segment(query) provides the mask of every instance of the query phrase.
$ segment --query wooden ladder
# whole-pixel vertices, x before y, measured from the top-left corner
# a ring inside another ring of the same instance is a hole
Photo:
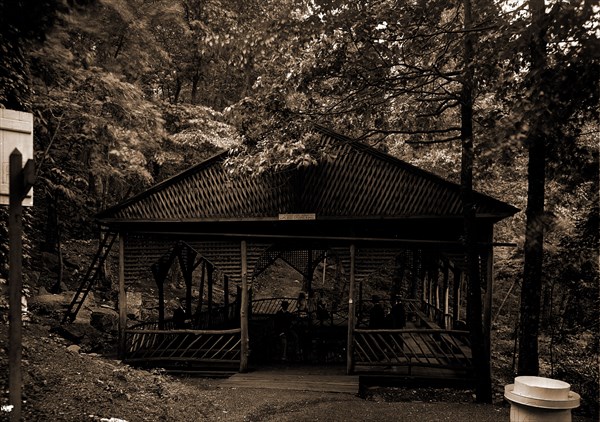
[[[74,321],[86,298],[96,282],[101,272],[101,269],[107,258],[113,244],[118,236],[117,232],[111,231],[105,227],[101,227],[100,240],[99,247],[87,271],[81,280],[81,282],[63,318],[63,323]]]

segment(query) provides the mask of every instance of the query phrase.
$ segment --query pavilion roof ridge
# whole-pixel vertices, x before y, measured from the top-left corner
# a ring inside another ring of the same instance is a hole
[[[434,182],[442,184],[451,189],[460,191],[461,187],[460,184],[451,181],[433,172],[426,170],[397,157],[379,150],[376,148],[366,143],[339,133],[321,124],[313,124],[316,131],[335,140],[348,144],[354,148],[365,153],[375,156],[379,159],[387,161],[395,165],[400,166],[423,177],[433,180]],[[498,206],[506,209],[506,216],[512,215],[520,211],[518,208],[482,192],[473,189],[473,196],[477,199],[494,202]]]
[[[282,173],[268,172],[256,177],[231,178],[222,163],[231,151],[225,150],[171,177],[132,197],[97,214],[96,219],[107,224],[117,221],[164,221],[179,222],[204,220],[243,220],[266,217],[276,218],[280,214],[311,212],[323,217],[334,216],[341,218],[367,218],[371,216],[408,218],[412,216],[436,215],[449,217],[461,215],[460,185],[361,142],[336,132],[316,123],[312,129],[321,135],[326,143],[336,142],[344,153],[336,157],[331,163],[321,162],[317,165]],[[479,217],[487,217],[498,220],[512,215],[520,210],[511,205],[474,190],[473,195]]]
[[[222,161],[230,153],[231,149],[218,152],[203,161],[188,168],[162,181],[139,193],[125,200],[107,208],[96,214],[95,218],[100,219],[115,213],[129,205],[160,191],[166,187],[174,184],[181,180],[186,178],[217,162]]]

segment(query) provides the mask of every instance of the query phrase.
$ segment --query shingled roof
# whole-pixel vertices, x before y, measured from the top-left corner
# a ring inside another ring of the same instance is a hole
[[[225,169],[223,163],[229,153],[223,152],[97,215],[99,221],[108,224],[115,222],[142,221],[167,223],[171,222],[269,220],[276,220],[283,214],[312,213],[317,219],[342,218],[365,219],[373,218],[460,217],[461,211],[460,186],[371,147],[322,127],[315,127],[321,143],[330,147],[335,159],[304,168],[281,172],[264,173],[258,176],[232,176]],[[514,214],[519,210],[511,205],[476,192],[474,196],[477,216],[499,220]]]

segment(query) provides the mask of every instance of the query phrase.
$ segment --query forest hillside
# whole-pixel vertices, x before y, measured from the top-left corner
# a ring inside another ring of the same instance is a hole
[[[598,82],[600,78],[599,9],[593,1],[529,1],[393,2],[288,1],[110,0],[0,0],[0,107],[33,113],[36,173],[34,206],[25,211],[24,295],[32,301],[42,291],[59,294],[74,289],[97,245],[96,213],[225,149],[233,148],[228,168],[245,176],[292,166],[305,166],[327,158],[307,132],[312,123],[320,123],[458,183],[517,206],[522,212],[498,225],[494,240],[510,245],[496,248],[493,310],[494,378],[509,381],[519,370],[519,358],[532,357],[539,365],[539,375],[566,380],[584,397],[584,412],[598,416],[600,331],[599,260]],[[6,206],[0,210],[0,283],[4,316],[8,255]],[[115,282],[109,270],[106,283]]]

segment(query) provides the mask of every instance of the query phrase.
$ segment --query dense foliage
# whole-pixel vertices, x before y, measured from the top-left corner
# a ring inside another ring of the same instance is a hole
[[[539,352],[544,358],[550,355],[546,347],[566,354],[578,334],[598,345],[598,180],[599,10],[596,1],[549,1],[538,21],[532,18],[532,2],[481,0],[469,2],[381,1],[345,2],[338,0],[288,1],[157,0],[72,0],[16,1],[0,0],[0,106],[34,112],[37,174],[36,203],[28,216],[28,254],[38,254],[41,249],[60,253],[61,239],[92,237],[91,219],[97,211],[172,175],[224,147],[240,144],[230,162],[231,169],[259,172],[278,167],[309,165],[329,154],[316,148],[307,128],[314,122],[323,123],[453,180],[459,182],[465,86],[469,87],[473,105],[474,187],[526,210],[527,200],[527,172],[533,136],[544,137],[544,210],[538,229],[544,233],[540,296],[541,333],[553,340]],[[496,282],[513,302],[519,299],[508,286],[522,284],[526,218],[521,214],[498,228],[498,240],[516,242],[518,248],[498,251],[499,262],[506,263]],[[0,274],[6,275],[6,245],[1,242]],[[555,373],[576,373],[576,365],[562,364]],[[465,37],[471,37],[472,57],[465,61]],[[543,61],[534,60],[533,46],[542,47]],[[471,22],[465,22],[465,4],[472,6]],[[5,226],[0,224],[0,238],[6,239]]]

